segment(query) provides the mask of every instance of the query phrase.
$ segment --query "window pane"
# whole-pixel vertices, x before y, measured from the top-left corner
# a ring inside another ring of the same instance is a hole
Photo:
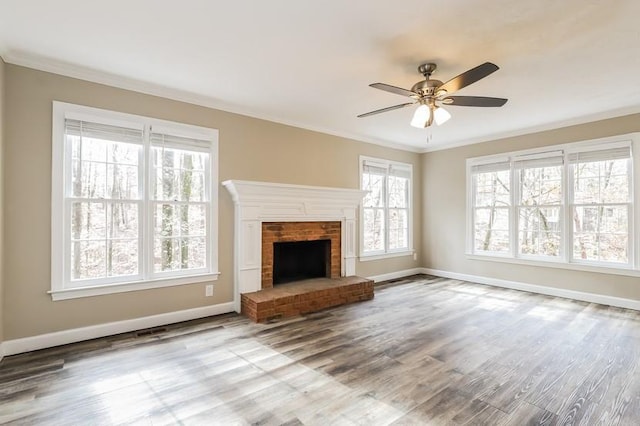
[[[107,255],[108,263],[108,275],[113,276],[134,275],[138,273],[138,239],[133,240],[124,240],[110,241]]]
[[[628,219],[628,209],[626,205],[620,206],[601,205],[590,207],[574,207],[574,258],[597,261],[618,262],[624,263],[628,262]]]
[[[181,207],[180,213],[181,235],[186,236],[186,235],[193,236],[206,236],[206,208],[202,205],[186,205]]]
[[[628,256],[627,252],[628,242],[628,234],[601,234],[599,237],[598,251],[601,261],[627,263],[628,261]]]
[[[155,169],[155,198],[159,200],[194,201],[206,201],[205,188],[205,165],[208,160],[208,154],[199,152],[194,152],[176,149],[153,147],[153,154]]]
[[[628,202],[630,198],[629,174],[628,173],[629,161],[625,159],[584,163],[579,163],[574,166],[574,200],[576,204]]]
[[[384,207],[385,200],[384,199],[384,176],[377,174],[373,174],[363,173],[362,177],[363,181],[362,189],[370,192],[363,198],[363,207]]]
[[[206,220],[207,216],[207,211],[205,205],[182,205],[160,204],[155,206],[154,219],[154,232],[157,237],[199,236],[207,236]]]
[[[110,238],[120,238],[137,239],[139,235],[138,218],[138,205],[134,203],[111,203],[108,209],[108,234]]]
[[[180,230],[179,219],[180,213],[178,205],[166,204],[159,204],[161,205],[156,205],[154,217],[154,225],[155,223],[154,232],[157,237],[174,237],[180,235]]]
[[[509,251],[509,208],[476,208],[474,214],[474,227],[475,231],[474,240],[474,247],[476,251],[486,251],[505,252]]]
[[[138,191],[138,167],[136,166],[108,164],[106,182],[107,187],[106,198],[117,199],[129,199],[131,200],[139,198]]]
[[[197,237],[192,238],[178,238],[156,239],[154,246],[154,271],[156,272],[203,268],[206,266],[206,242],[205,238]]]
[[[107,155],[108,161],[116,164],[138,166],[139,162],[139,155],[140,149],[139,145],[115,142],[112,142],[107,145]]]
[[[520,204],[525,205],[541,205],[560,204],[562,199],[561,189],[562,185],[561,176],[561,166],[555,166],[551,167],[528,168],[520,170]]]
[[[597,237],[595,233],[574,233],[574,249],[573,258],[575,259],[590,260],[594,261],[598,260],[598,248]]]
[[[139,155],[142,149],[140,145],[110,141],[96,138],[67,135],[67,139],[71,144],[71,192],[73,197],[95,198],[138,199],[139,195],[138,191]]]
[[[71,204],[71,237],[73,240],[88,239],[102,239],[106,238],[106,203],[84,202],[75,202]]]
[[[389,182],[389,208],[408,208],[408,179],[402,177],[398,177],[390,175],[388,176]]]
[[[107,158],[107,141],[88,137],[83,137],[83,138],[72,136],[67,136],[72,138],[72,143],[75,147],[71,148],[78,153],[77,158],[85,161],[106,162]]]
[[[510,204],[510,171],[503,171],[480,173],[474,175],[476,192],[475,197],[475,206],[504,206]]]
[[[186,170],[181,172],[181,183],[178,191],[180,201],[205,201],[206,199],[205,195],[204,174],[203,172],[198,172]]]
[[[385,230],[384,229],[384,211],[381,209],[371,209],[365,208],[363,211],[364,224],[363,222],[364,242],[364,251],[379,251],[384,250],[385,246],[384,241]]]
[[[80,161],[74,161],[71,166],[72,180],[72,195],[76,197],[87,198],[105,198],[106,190],[106,185],[107,165],[103,163]]]
[[[559,219],[560,208],[519,208],[519,253],[532,255],[559,256],[560,252],[560,224]]]
[[[80,241],[72,242],[71,247],[71,280],[77,280],[95,278],[101,278],[106,276],[106,240],[100,241]]]
[[[389,249],[393,250],[396,249],[408,248],[408,233],[407,210],[403,209],[389,209]]]
[[[154,245],[154,271],[158,272],[176,270],[180,269],[180,238],[167,238],[165,239],[156,239]]]

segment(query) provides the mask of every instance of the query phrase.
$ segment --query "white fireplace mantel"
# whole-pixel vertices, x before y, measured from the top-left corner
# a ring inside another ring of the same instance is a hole
[[[339,188],[309,186],[262,182],[234,180],[228,180],[221,183],[230,193],[235,204],[234,245],[234,300],[236,312],[240,312],[240,294],[260,290],[262,277],[261,234],[262,222],[311,221],[341,221],[341,276],[355,275],[356,250],[356,228],[357,208],[367,191]]]

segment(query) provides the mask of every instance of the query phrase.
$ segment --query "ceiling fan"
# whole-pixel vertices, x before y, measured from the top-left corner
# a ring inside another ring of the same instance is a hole
[[[491,74],[500,68],[491,62],[486,62],[461,74],[444,83],[438,80],[429,78],[438,66],[434,63],[423,63],[417,69],[426,79],[418,82],[409,90],[382,83],[374,83],[369,86],[375,88],[399,95],[410,97],[413,101],[365,113],[357,116],[361,118],[419,104],[410,123],[413,127],[422,128],[428,127],[434,122],[440,126],[452,116],[440,105],[480,107],[501,107],[509,100],[502,98],[471,96],[449,96],[453,93]]]

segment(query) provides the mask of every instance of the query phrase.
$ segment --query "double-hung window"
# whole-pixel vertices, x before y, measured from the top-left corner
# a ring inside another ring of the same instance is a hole
[[[472,214],[474,226],[473,241],[474,251],[478,252],[499,254],[509,253],[511,249],[511,244],[509,236],[509,228],[512,214],[511,209],[511,181],[510,164],[507,159],[496,159],[490,162],[472,165],[472,171],[473,203]]]
[[[210,129],[68,104],[54,102],[52,182],[52,292],[53,300],[213,280],[217,278],[217,130]]]
[[[411,223],[412,219],[411,206],[412,166],[409,164],[367,157],[361,157],[360,161],[361,179],[361,189],[368,191],[363,200],[361,212],[361,256],[379,256],[405,254],[410,254],[412,249],[411,240]]]
[[[634,182],[632,149],[640,142],[637,133],[598,140],[579,142],[547,148],[515,152],[468,160],[468,233],[467,250],[469,254],[514,259],[521,261],[547,261],[572,264],[572,268],[582,269],[592,267],[640,270],[640,258],[637,254],[636,240],[633,229],[638,229],[639,216],[634,211],[634,192],[640,188],[640,184]]]
[[[569,153],[570,170],[573,193],[573,199],[571,205],[571,216],[573,228],[572,260],[584,263],[599,262],[625,264],[630,263],[630,224],[633,218],[631,184],[631,154],[629,145],[616,148]]]
[[[562,235],[561,228],[563,217],[563,195],[562,186],[563,156],[561,151],[536,154],[515,156],[513,162],[517,183],[517,210],[516,214],[518,225],[517,245],[519,254],[523,257],[546,257],[550,259],[558,258],[560,254]]]

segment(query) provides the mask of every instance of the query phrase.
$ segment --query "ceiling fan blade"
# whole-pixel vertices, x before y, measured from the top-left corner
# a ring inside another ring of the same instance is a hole
[[[415,103],[411,102],[409,103],[405,103],[377,110],[362,114],[357,116],[359,118],[367,117],[373,115],[390,111],[402,108],[413,105]]]
[[[490,62],[486,62],[461,74],[442,84],[437,90],[438,92],[443,90],[447,93],[453,93],[473,83],[474,83],[498,70],[498,66]]]
[[[412,96],[419,96],[419,95],[409,90],[390,85],[382,83],[373,83],[368,86],[399,95],[411,97]]]
[[[442,103],[446,105],[459,106],[482,107],[500,107],[504,105],[508,100],[503,98],[485,97],[475,96],[449,96],[441,99]]]

